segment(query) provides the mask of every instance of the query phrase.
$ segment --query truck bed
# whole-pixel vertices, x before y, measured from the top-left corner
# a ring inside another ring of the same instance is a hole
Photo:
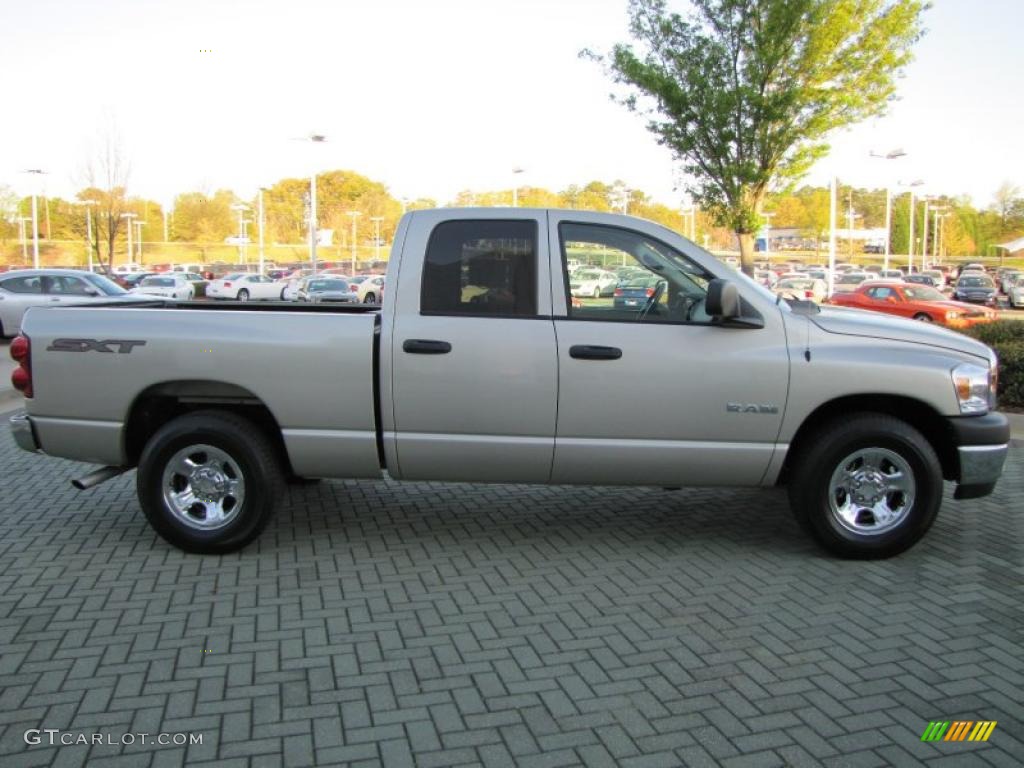
[[[131,423],[141,409],[162,408],[164,403],[186,403],[193,407],[229,402],[261,408],[280,430],[294,472],[310,476],[380,476],[376,373],[379,308],[372,305],[341,306],[266,302],[173,302],[148,300],[114,307],[78,306],[29,310],[24,324],[32,343],[32,363],[37,382],[32,410],[42,450],[50,443],[61,446],[60,454],[69,458],[118,466],[132,462]]]

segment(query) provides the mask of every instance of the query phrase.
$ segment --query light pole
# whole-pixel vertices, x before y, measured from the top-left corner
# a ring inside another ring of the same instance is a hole
[[[92,206],[97,204],[97,201],[88,200],[82,202],[86,207],[87,241],[87,254],[88,268],[90,272],[94,272],[93,255],[93,236],[91,210]]]
[[[355,276],[356,268],[357,248],[356,241],[357,235],[356,220],[361,214],[361,212],[355,211],[350,211],[346,213],[352,219],[351,228],[351,267],[352,275]]]
[[[928,231],[929,215],[929,207],[932,197],[927,195],[924,199],[925,203],[922,230],[922,244],[920,266],[920,270],[924,270],[928,257],[928,249],[929,235]]]
[[[378,216],[376,217],[371,217],[371,221],[374,223],[375,229],[375,261],[380,262],[380,227],[383,217]]]
[[[244,263],[244,253],[243,249],[244,237],[244,213],[248,210],[248,206],[242,203],[235,203],[230,206],[231,210],[238,212],[238,241],[239,261],[240,265]]]
[[[772,218],[777,214],[773,212],[771,213],[761,213],[762,217],[766,219],[765,232],[765,257],[766,261],[770,261],[770,233],[771,227],[770,223]]]
[[[525,169],[518,167],[514,167],[512,170],[513,179],[512,202],[513,207],[518,207],[518,181],[516,176],[523,173]]]
[[[265,267],[265,223],[264,194],[265,188],[260,187],[258,193],[258,227],[259,249],[259,273],[263,275]]]
[[[939,220],[945,216],[946,207],[940,206],[932,206],[933,222],[933,236],[932,241],[933,255],[937,258],[939,255],[938,250]],[[922,261],[922,271],[929,265]]]
[[[33,265],[35,269],[39,268],[38,214],[37,199],[39,183],[37,179],[37,184],[33,186],[31,207],[32,219],[33,251]],[[47,173],[41,169],[26,169],[25,173],[41,176]]]
[[[886,183],[886,209],[885,228],[886,232],[884,256],[884,269],[888,271],[889,267],[891,242],[891,224],[892,204],[891,185]],[[881,154],[870,151],[869,157],[891,160],[906,156],[906,152],[902,149],[896,149],[887,153]]]
[[[136,220],[132,222],[136,228],[136,238],[135,242],[138,262],[141,266],[143,262],[143,254],[142,231],[145,222],[141,220]]]
[[[913,271],[913,262],[915,235],[915,211],[914,188],[923,185],[923,181],[919,179],[911,182],[898,181],[899,186],[909,188],[909,226],[908,249],[908,274]]]
[[[120,217],[128,220],[127,229],[127,246],[128,264],[132,263],[133,259],[132,221],[137,215],[133,213],[122,213]]]
[[[828,289],[828,296],[831,297],[834,291],[834,284],[836,249],[837,191],[838,182],[837,177],[833,175],[830,180],[830,219],[829,252]]]
[[[18,221],[19,221],[20,232],[23,256],[23,263],[27,264],[28,260],[27,239],[27,223],[32,221],[31,217],[19,217]]]
[[[316,171],[310,173],[310,210],[308,223],[310,264],[314,274],[317,270],[317,257],[316,253],[317,243],[317,226],[318,222],[317,213]],[[326,135],[312,133],[307,136],[294,139],[296,141],[308,141],[315,144],[326,143]]]
[[[695,242],[696,236],[696,207],[692,205],[690,207],[680,210],[683,217],[684,230],[691,242]]]

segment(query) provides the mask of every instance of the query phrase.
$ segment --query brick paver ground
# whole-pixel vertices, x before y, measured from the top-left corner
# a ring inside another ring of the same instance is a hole
[[[590,766],[1020,766],[1024,760],[1024,588],[1024,447],[1015,447],[998,493],[987,499],[948,504],[924,543],[895,560],[864,564],[825,557],[797,530],[779,491],[544,488],[331,481],[292,489],[286,507],[256,545],[231,557],[198,557],[172,549],[153,534],[137,509],[131,473],[83,494],[67,485],[80,466],[18,451],[4,428],[0,443],[0,765],[223,766],[387,765]],[[202,746],[66,746],[25,745],[25,730],[49,728],[77,734],[201,733]],[[997,720],[989,743],[921,743],[920,734],[933,719]]]

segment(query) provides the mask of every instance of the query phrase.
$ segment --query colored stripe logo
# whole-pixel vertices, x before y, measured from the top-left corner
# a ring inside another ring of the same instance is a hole
[[[981,742],[987,741],[997,725],[997,721],[933,721],[928,724],[921,737],[922,742],[953,741],[960,742],[964,741]]]

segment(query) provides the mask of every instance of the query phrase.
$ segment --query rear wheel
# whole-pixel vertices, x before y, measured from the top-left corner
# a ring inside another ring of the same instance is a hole
[[[940,507],[943,487],[941,466],[934,450],[922,434],[907,423],[887,415],[862,413],[826,424],[799,449],[794,459],[789,491],[791,506],[798,521],[825,549],[841,557],[864,559],[886,558],[899,553],[914,545],[932,525]]]
[[[147,519],[160,536],[178,548],[195,553],[225,553],[240,549],[257,537],[269,521],[283,488],[281,464],[269,439],[248,419],[222,411],[199,411],[172,420],[153,435],[143,450],[137,473],[137,494]]]
[[[243,289],[238,292],[237,297],[237,301],[245,302],[249,300],[249,292],[245,289]]]
[[[595,287],[593,293],[593,298],[595,299],[599,299],[601,295],[600,289],[599,287]]]
[[[925,313],[919,313],[915,315],[913,319],[923,322],[929,323],[933,322],[933,318],[929,315]]]
[[[364,296],[364,303],[371,304],[376,303],[376,298],[375,293],[369,292]]]

